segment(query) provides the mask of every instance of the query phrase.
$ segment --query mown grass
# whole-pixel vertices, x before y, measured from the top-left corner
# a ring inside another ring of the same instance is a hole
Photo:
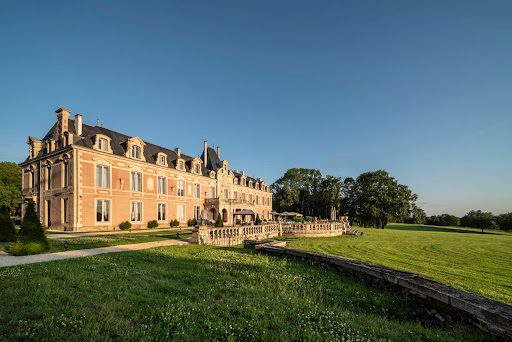
[[[485,231],[490,234],[465,233],[429,226],[422,226],[402,224],[389,224],[385,230],[353,227],[364,232],[363,237],[345,236],[322,238],[302,238],[288,243],[289,247],[322,252],[352,258],[406,271],[417,273],[427,278],[475,293],[496,300],[512,305],[512,234],[500,232]]]
[[[362,283],[325,269],[294,260],[257,254],[241,248],[220,248],[191,245],[166,247],[134,252],[106,254],[92,257],[12,267],[0,269],[2,288],[0,295],[0,340],[67,340],[106,341],[110,340],[259,341],[481,341],[493,339],[472,327],[460,325],[442,328],[426,317],[425,310],[399,295],[367,287]]]
[[[48,239],[50,243],[50,253],[59,252],[64,252],[64,242],[68,241],[68,251],[84,249],[105,247],[128,244],[151,242],[177,238],[176,232],[165,232],[130,233],[128,234],[117,234],[80,237],[65,237]],[[0,250],[7,251],[13,243],[0,243]],[[181,231],[178,238],[186,238],[191,236],[190,231]]]

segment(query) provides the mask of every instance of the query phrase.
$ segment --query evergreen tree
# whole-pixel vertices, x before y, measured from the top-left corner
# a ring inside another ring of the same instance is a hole
[[[25,211],[25,215],[22,221],[20,228],[21,228],[18,235],[18,243],[35,243],[40,244],[41,249],[44,251],[48,251],[50,246],[41,223],[38,215],[35,209],[35,204],[33,200],[29,200]]]
[[[9,215],[9,210],[7,206],[3,205],[0,208],[0,242],[12,242],[16,241],[16,231],[15,226]]]
[[[217,219],[215,223],[215,227],[223,227],[223,221],[220,213],[219,212]]]
[[[260,218],[258,213],[255,220],[255,225],[261,225],[262,223],[261,219]]]

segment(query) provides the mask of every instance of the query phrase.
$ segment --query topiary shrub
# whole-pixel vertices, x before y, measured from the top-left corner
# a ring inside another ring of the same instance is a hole
[[[180,224],[178,220],[176,219],[173,221],[171,221],[170,226],[173,227],[179,227]]]
[[[132,227],[131,223],[128,221],[124,222],[120,224],[120,229],[124,230],[129,229]]]
[[[304,218],[302,217],[296,217],[292,220],[296,222],[302,223],[304,222]]]
[[[0,242],[12,242],[16,241],[16,231],[14,223],[10,217],[9,210],[7,206],[4,205],[0,207]]]
[[[9,252],[14,255],[20,255],[37,254],[46,252],[51,248],[45,234],[38,215],[35,209],[35,204],[33,200],[29,200],[26,208],[25,215],[22,221],[16,244],[10,248]]]
[[[188,226],[191,227],[189,226],[193,226],[197,225],[197,221],[194,219],[192,219],[188,221]]]
[[[305,221],[308,222],[312,222],[313,220],[314,219],[310,216],[305,216]]]
[[[158,227],[158,222],[155,220],[150,221],[148,223],[148,227],[150,228],[154,228]]]
[[[219,212],[217,219],[215,223],[215,227],[223,227],[223,221],[220,213]]]
[[[259,216],[259,214],[257,214],[255,221],[255,225],[262,225],[262,222]]]

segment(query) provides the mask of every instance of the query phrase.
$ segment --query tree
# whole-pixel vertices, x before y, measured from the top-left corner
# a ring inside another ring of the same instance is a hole
[[[9,213],[9,209],[3,204],[0,208],[0,242],[12,242],[16,241],[16,231],[14,223],[10,217]]]
[[[35,204],[33,200],[29,200],[25,212],[25,216],[24,216],[21,224],[17,242],[10,250],[11,253],[17,255],[35,254],[48,251],[50,247],[38,215],[35,209]]]
[[[508,231],[512,230],[512,212],[509,213],[503,214],[502,214],[495,217],[495,222],[499,225],[500,229],[505,230],[503,231]]]
[[[437,216],[435,215],[431,216],[426,219],[426,224],[430,225],[445,226],[459,226],[460,224],[460,219],[457,217],[453,215],[447,214],[442,214]]]
[[[261,225],[262,223],[261,219],[260,218],[258,213],[255,220],[255,225]]]
[[[223,221],[220,213],[219,212],[217,219],[215,223],[215,227],[223,227]]]
[[[19,208],[19,204],[21,199],[22,171],[20,167],[16,163],[8,162],[0,162],[0,205],[5,205],[11,213]]]
[[[499,227],[494,220],[493,214],[489,212],[483,212],[480,210],[475,210],[477,211],[472,210],[461,219],[461,225],[476,228],[480,228],[483,234],[483,229],[496,229]]]
[[[400,184],[384,170],[362,173],[356,180],[347,177],[344,182],[344,189],[343,212],[349,215],[352,221],[364,227],[371,227],[384,228],[389,221],[401,222],[410,217],[415,207],[415,203],[417,196],[410,191],[407,186]]]

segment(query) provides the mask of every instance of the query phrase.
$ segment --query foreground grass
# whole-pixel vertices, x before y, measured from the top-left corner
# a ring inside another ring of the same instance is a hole
[[[95,341],[120,340],[257,341],[261,340],[288,341],[373,341],[378,340],[407,341],[482,341],[491,339],[474,328],[459,325],[445,330],[436,327],[437,322],[425,322],[425,310],[418,307],[401,296],[369,288],[361,283],[331,271],[294,260],[257,254],[240,248],[230,249],[191,245],[166,247],[134,252],[108,254],[85,258],[20,266],[0,269],[2,288],[0,295],[0,340],[80,340]]]
[[[162,232],[133,233],[127,234],[118,234],[82,237],[68,237],[48,239],[50,243],[50,253],[59,252],[64,251],[64,242],[68,241],[68,251],[76,250],[114,246],[120,245],[140,243],[159,241],[177,238],[176,232],[167,232]],[[0,243],[0,250],[7,251],[8,249],[13,243]],[[180,231],[179,238],[186,238],[191,236],[190,231]]]
[[[348,236],[321,238],[302,238],[288,243],[289,247],[322,252],[353,258],[401,270],[417,273],[427,278],[472,292],[480,295],[512,305],[512,234],[499,232],[498,234],[479,234],[465,233],[428,226],[419,226],[403,224],[389,224],[385,230],[353,227],[364,232],[362,237]]]

